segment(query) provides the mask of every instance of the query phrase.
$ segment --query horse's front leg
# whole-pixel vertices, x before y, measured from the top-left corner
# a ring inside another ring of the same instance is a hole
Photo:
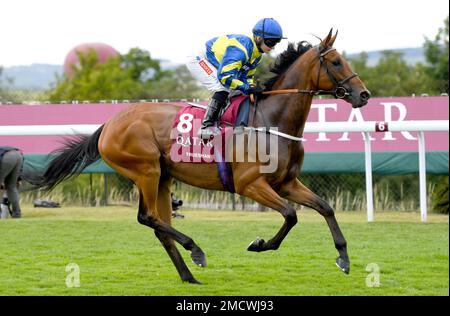
[[[274,250],[278,249],[281,243],[291,229],[297,222],[296,210],[291,206],[273,190],[262,176],[255,181],[238,191],[238,193],[250,198],[263,205],[276,210],[281,213],[285,220],[281,228],[274,237],[266,242],[262,239],[257,239],[250,244],[247,250],[257,252],[269,250]]]
[[[339,268],[347,274],[349,273],[350,263],[347,251],[347,243],[340,229],[334,214],[334,210],[322,199],[301,183],[297,178],[281,186],[279,191],[280,195],[288,200],[314,209],[320,213],[325,219],[331,232],[335,245],[335,246],[339,253],[339,257],[336,259],[336,263]]]

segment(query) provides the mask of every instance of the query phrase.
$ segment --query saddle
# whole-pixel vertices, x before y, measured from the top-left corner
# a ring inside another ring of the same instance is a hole
[[[236,118],[231,120],[232,125],[236,127],[243,126],[247,126],[249,117],[250,107],[250,97],[244,95],[241,91],[237,90],[232,90],[229,95],[226,106],[220,111],[220,115],[221,119],[230,107],[234,106],[238,107]]]

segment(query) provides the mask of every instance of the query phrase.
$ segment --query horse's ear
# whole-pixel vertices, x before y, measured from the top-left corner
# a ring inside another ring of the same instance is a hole
[[[332,46],[329,44],[332,37],[332,33],[333,29],[331,28],[329,33],[325,39],[323,40],[322,41],[320,45],[321,50],[322,50],[326,48]]]
[[[332,47],[335,41],[338,34],[338,30],[336,30],[336,32],[334,36],[330,39],[329,44],[328,42],[329,47]]]

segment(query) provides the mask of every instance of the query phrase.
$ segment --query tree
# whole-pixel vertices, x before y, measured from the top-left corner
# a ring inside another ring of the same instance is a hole
[[[4,68],[0,65],[0,102],[17,101],[17,96],[9,90],[9,86],[13,83],[13,79],[6,77],[3,76],[3,72]]]
[[[170,75],[169,72],[161,70],[159,61],[151,58],[149,52],[137,48],[133,48],[126,54],[118,57],[108,59],[104,64],[99,64],[95,51],[91,50],[85,53],[78,53],[80,63],[80,67],[74,67],[72,76],[70,78],[65,76],[57,79],[56,87],[52,89],[50,98],[52,101],[69,100],[88,100],[93,101],[117,99],[120,100],[126,99],[135,100],[141,99],[148,94],[147,90],[152,88],[152,84]]]
[[[271,66],[275,63],[275,58],[269,55],[267,55],[263,57],[261,62],[257,69],[257,70],[255,74],[255,79],[260,81],[258,82],[263,83],[267,80],[274,75],[270,70]]]
[[[85,53],[78,53],[80,67],[73,67],[73,72],[70,78],[65,76],[57,79],[56,87],[50,91],[50,100],[57,102],[63,100],[83,100],[96,101],[108,99],[126,99],[134,97],[142,92],[142,88],[139,82],[133,79],[132,72],[122,68],[121,58],[110,58],[103,64],[99,64],[97,58],[95,51],[91,50]]]
[[[440,92],[450,93],[449,92],[449,19],[448,15],[444,22],[444,27],[439,29],[439,30],[433,41],[427,38],[426,37],[424,46],[426,59],[429,64],[425,69],[430,78],[434,84],[434,88]]]
[[[436,186],[432,196],[432,210],[438,213],[449,214],[449,177],[447,176],[443,176],[439,179],[441,180],[436,183]]]
[[[149,52],[138,48],[132,48],[129,52],[121,57],[122,61],[122,65],[123,69],[127,71],[130,78],[136,81],[146,82],[151,79],[154,80],[158,80],[166,74],[166,72],[162,71],[160,65],[159,61],[152,59]]]
[[[4,67],[0,66],[0,102],[1,102],[4,96],[3,97],[4,92],[3,89],[2,76],[3,68]]]
[[[152,83],[151,88],[147,89],[146,90],[144,98],[171,99],[205,98],[209,97],[211,93],[198,83],[196,81],[191,75],[186,66],[182,65],[169,72],[161,79]]]
[[[2,84],[3,86],[2,82],[2,78],[3,68],[4,67],[0,66],[0,93],[2,93]]]
[[[416,94],[429,93],[430,89],[429,81],[424,66],[419,64],[414,66],[408,64],[404,61],[402,53],[390,50],[386,50],[381,53],[381,57],[377,65],[371,67],[367,66],[368,56],[365,52],[361,53],[359,57],[351,60],[350,63],[355,72],[357,72],[371,92],[372,96],[376,97],[397,96],[408,96]]]
[[[3,76],[3,72],[4,70],[3,66],[0,66],[0,92],[4,90],[5,89],[5,85],[10,84],[12,83],[12,79],[8,78],[2,77]]]
[[[132,48],[128,53],[117,58],[111,58],[105,63],[99,65],[95,51],[79,54],[80,66],[74,67],[72,77],[57,78],[57,85],[52,89],[50,99],[54,101],[67,100],[85,100],[94,101],[115,99],[119,100],[164,99],[179,99],[201,97],[206,95],[206,91],[197,85],[185,66],[181,66],[173,70],[162,70],[158,60],[152,59],[149,52],[138,48]]]

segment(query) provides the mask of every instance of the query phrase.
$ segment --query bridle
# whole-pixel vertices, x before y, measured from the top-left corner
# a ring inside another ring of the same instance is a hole
[[[328,66],[324,58],[328,53],[335,50],[335,48],[330,48],[324,52],[319,52],[319,57],[320,63],[317,80],[316,87],[318,87],[320,78],[320,74],[322,67],[324,67],[329,78],[335,85],[335,89],[330,91],[326,90],[309,91],[307,92],[313,95],[324,94],[333,95],[335,98],[342,99],[350,95],[349,91],[343,85],[350,80],[358,75],[357,73],[353,73],[344,79],[339,81],[335,78],[329,70]]]
[[[358,74],[354,72],[339,82],[330,71],[324,57],[330,52],[335,50],[335,48],[330,48],[323,52],[317,47],[319,61],[320,63],[318,71],[316,89],[319,85],[321,70],[324,67],[329,79],[334,83],[334,90],[323,90],[319,89],[315,90],[287,89],[265,91],[261,93],[269,95],[274,94],[286,94],[291,93],[308,94],[312,96],[319,95],[332,95],[338,99],[343,99],[351,95],[351,91],[349,92],[344,86],[344,84],[353,78],[358,76]],[[266,127],[261,128],[249,127],[244,127],[244,130],[249,131],[263,132],[286,138],[295,141],[299,142],[303,140],[303,137],[297,137],[276,131],[269,128],[262,112],[261,113],[263,122]],[[250,95],[250,99],[254,106],[253,120],[255,119],[257,110],[258,109],[256,97],[254,95]]]
[[[300,93],[304,94],[308,94],[312,96],[321,95],[332,95],[338,99],[343,99],[350,95],[349,90],[343,85],[353,78],[358,76],[358,73],[353,73],[340,81],[337,80],[330,71],[328,66],[324,57],[330,52],[335,50],[335,48],[330,48],[322,53],[319,47],[317,47],[319,61],[320,63],[318,71],[317,79],[316,88],[319,86],[320,76],[322,68],[324,68],[329,78],[334,84],[334,90],[323,90],[319,89],[315,90],[288,89],[264,91],[262,94],[268,94],[266,95],[275,94]]]

